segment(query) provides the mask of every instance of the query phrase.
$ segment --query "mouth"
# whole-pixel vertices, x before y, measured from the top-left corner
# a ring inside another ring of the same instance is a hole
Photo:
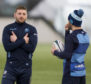
[[[17,21],[21,23],[22,23],[26,20],[22,17],[18,18],[17,17]]]
[[[19,21],[24,22],[24,18],[20,18]]]
[[[20,18],[20,20],[24,20],[24,18]]]

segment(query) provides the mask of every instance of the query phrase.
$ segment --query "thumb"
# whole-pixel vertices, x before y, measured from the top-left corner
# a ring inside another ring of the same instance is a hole
[[[12,35],[16,35],[15,34],[12,30]]]
[[[28,36],[28,34],[27,32],[25,36],[29,37]]]

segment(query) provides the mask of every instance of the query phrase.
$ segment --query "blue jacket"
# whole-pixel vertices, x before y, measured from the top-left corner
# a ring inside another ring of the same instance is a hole
[[[87,34],[84,30],[80,29],[78,30],[76,30],[71,33],[70,34],[68,30],[66,33],[65,38],[65,47],[63,52],[58,52],[57,49],[54,53],[55,55],[62,59],[64,59],[63,65],[64,69],[63,67],[64,71],[64,76],[68,76],[66,75],[71,76],[76,76],[74,77],[85,76],[86,74],[85,65],[84,61],[84,57],[88,48],[89,44],[89,38]]]
[[[5,27],[3,32],[3,36],[2,39],[4,47],[7,53],[7,62],[6,64],[11,66],[14,67],[21,67],[19,66],[23,67],[21,66],[26,67],[31,67],[32,65],[32,56],[37,44],[37,38],[38,40],[37,36],[37,32],[35,28],[36,27],[34,27],[30,25],[25,22],[23,23],[19,23],[15,22],[15,23],[10,24]],[[10,39],[10,35],[12,35],[11,31],[12,33],[12,31],[16,34],[18,39],[17,38],[16,42],[11,42]],[[26,44],[24,39],[23,38],[27,32],[28,34],[29,40],[29,44]]]

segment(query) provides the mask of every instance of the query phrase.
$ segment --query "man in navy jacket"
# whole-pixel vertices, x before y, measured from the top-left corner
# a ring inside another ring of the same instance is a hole
[[[14,16],[16,20],[14,23],[8,25],[4,28],[3,35],[2,39],[4,47],[7,53],[7,59],[3,75],[2,80],[2,84],[14,84],[16,80],[16,83],[19,84],[30,84],[30,79],[32,72],[32,56],[37,44],[37,33],[36,28],[31,25],[30,25],[25,22],[27,18],[27,9],[25,7],[19,6],[21,7],[17,7],[15,12],[14,15]]]
[[[75,10],[71,13],[69,14],[68,19],[68,23],[65,27],[66,32],[65,37],[65,45],[64,50],[63,52],[59,52],[54,45],[52,48],[52,52],[51,50],[52,54],[53,54],[62,59],[64,59],[63,66],[63,77],[62,84],[86,84],[85,78],[86,76],[86,72],[84,58],[86,54],[87,48],[88,50],[89,42],[89,38],[87,34],[81,27],[82,21],[81,17],[82,17],[84,13],[82,9],[78,9],[80,10]],[[70,31],[70,30],[72,30],[71,34]]]

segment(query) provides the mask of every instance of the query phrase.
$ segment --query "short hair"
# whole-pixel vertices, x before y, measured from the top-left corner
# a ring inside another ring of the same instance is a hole
[[[18,6],[15,11],[16,12],[18,10],[26,10],[27,12],[27,8],[23,6]]]

